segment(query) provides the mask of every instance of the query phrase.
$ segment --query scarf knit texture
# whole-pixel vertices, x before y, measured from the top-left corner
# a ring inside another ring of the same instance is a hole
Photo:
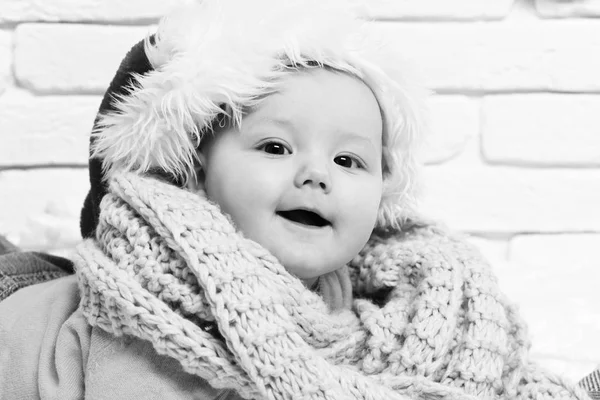
[[[203,191],[193,193],[149,177],[129,173],[114,176],[102,204],[96,239],[87,239],[78,248],[76,263],[83,312],[89,323],[116,336],[129,335],[151,342],[157,353],[177,359],[186,371],[207,380],[214,388],[234,388],[243,398],[254,399],[589,399],[583,389],[539,368],[529,360],[526,328],[513,306],[505,300],[489,267],[477,251],[459,237],[429,223],[407,223],[402,231],[374,233],[364,249],[347,266],[322,278],[317,292],[307,289],[300,280],[290,275],[268,251],[239,233],[217,205],[207,200]],[[341,297],[337,304],[325,300]]]

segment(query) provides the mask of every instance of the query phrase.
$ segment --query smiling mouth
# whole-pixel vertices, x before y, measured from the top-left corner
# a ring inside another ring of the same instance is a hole
[[[325,219],[318,214],[314,212],[306,210],[296,209],[297,210],[280,211],[276,212],[276,214],[288,220],[301,224],[309,226],[318,227],[322,227],[327,226],[332,224],[329,221]]]

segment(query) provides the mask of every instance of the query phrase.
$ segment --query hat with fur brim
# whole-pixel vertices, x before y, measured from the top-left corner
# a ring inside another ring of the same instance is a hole
[[[141,40],[131,48],[121,63],[107,90],[104,95],[94,125],[93,131],[97,132],[100,128],[99,122],[100,116],[117,111],[115,99],[125,97],[135,83],[135,77],[151,71],[152,67],[144,51],[144,44],[145,40]],[[93,150],[96,136],[91,134],[90,143],[89,176],[90,182],[90,189],[84,201],[80,217],[80,231],[83,238],[93,237],[98,221],[101,200],[107,192],[107,181],[104,176],[103,159],[93,155]],[[153,35],[150,41],[154,41]]]
[[[80,229],[83,237],[94,237],[99,214],[100,202],[105,194],[109,177],[119,171],[157,174],[180,186],[195,178],[198,145],[217,117],[225,114],[234,125],[240,126],[244,110],[259,104],[264,95],[275,92],[282,77],[301,68],[327,67],[356,76],[369,86],[380,106],[383,122],[383,163],[384,191],[377,223],[381,227],[392,226],[413,213],[415,184],[413,172],[416,168],[414,144],[424,131],[424,98],[426,94],[397,53],[391,50],[377,32],[376,25],[360,18],[346,0],[258,0],[250,2],[239,0],[198,0],[175,10],[161,20],[156,33],[136,44],[125,57],[103,98],[91,135],[89,169],[91,187],[81,213]]]

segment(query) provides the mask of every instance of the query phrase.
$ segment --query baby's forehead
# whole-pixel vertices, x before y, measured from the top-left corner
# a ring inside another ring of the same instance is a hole
[[[241,122],[243,127],[270,126],[304,131],[317,129],[327,131],[352,133],[356,136],[364,136],[381,141],[383,121],[378,101],[368,86],[360,80],[350,75],[321,69],[316,69],[287,75],[274,90],[258,99],[255,105],[245,108]]]

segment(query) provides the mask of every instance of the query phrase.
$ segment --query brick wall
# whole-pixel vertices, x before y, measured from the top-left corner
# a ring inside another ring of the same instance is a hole
[[[600,0],[394,0],[357,0],[367,3],[364,13],[379,20],[382,31],[394,38],[396,49],[414,62],[434,92],[431,102],[433,132],[425,156],[427,166],[424,176],[423,211],[470,235],[493,262],[504,291],[519,304],[531,327],[534,357],[554,370],[576,379],[600,363],[600,296],[597,289],[600,281],[600,48]],[[66,253],[79,241],[78,213],[87,189],[86,163],[88,134],[103,92],[126,50],[153,28],[158,16],[178,1],[4,0],[0,2],[0,232],[24,248]]]

